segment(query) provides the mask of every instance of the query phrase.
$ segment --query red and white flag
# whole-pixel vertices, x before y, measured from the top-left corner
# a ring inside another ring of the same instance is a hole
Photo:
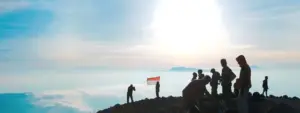
[[[160,81],[160,76],[156,76],[158,77],[153,77],[147,78],[147,85],[154,85],[158,82]]]

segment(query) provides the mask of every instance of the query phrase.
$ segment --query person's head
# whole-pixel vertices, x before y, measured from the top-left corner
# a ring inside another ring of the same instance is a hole
[[[268,76],[265,76],[266,81],[268,78]]]
[[[157,81],[156,84],[159,84],[159,81]]]
[[[211,81],[211,77],[209,75],[205,75],[207,76],[204,76],[203,80],[205,80],[205,84],[207,84]]]
[[[133,87],[132,83],[130,86],[131,87]]]
[[[216,72],[214,68],[212,68],[211,71],[211,73],[215,73]]]
[[[244,55],[239,55],[236,59],[236,60],[238,63],[240,67],[242,67],[248,64],[247,63],[245,56],[244,58]]]
[[[221,59],[221,61],[220,62],[222,67],[223,67],[227,66],[227,62],[226,59]]]
[[[197,73],[195,72],[193,72],[193,77],[197,77]]]
[[[198,74],[202,74],[203,71],[200,69],[198,70]]]

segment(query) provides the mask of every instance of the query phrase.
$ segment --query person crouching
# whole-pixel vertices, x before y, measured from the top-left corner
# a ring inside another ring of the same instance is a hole
[[[210,83],[211,79],[209,76],[206,76],[202,79],[195,80],[191,82],[184,88],[182,92],[183,102],[183,106],[185,110],[190,111],[193,109],[194,109],[198,102],[201,103],[201,99],[202,100],[204,99],[204,95],[208,96],[212,96],[211,95],[208,91],[207,92],[206,85]]]

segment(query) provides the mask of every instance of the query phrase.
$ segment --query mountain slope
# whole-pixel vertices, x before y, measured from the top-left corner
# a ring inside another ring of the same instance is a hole
[[[167,98],[153,99],[146,99],[134,102],[135,103],[121,105],[117,104],[115,106],[96,112],[99,113],[184,113],[184,111],[181,107],[181,97],[171,97],[171,96]],[[266,98],[252,96],[249,101],[249,113],[300,113],[300,102],[298,99],[286,98],[272,97],[274,98]],[[209,106],[207,111],[210,111],[206,113],[218,113],[218,109],[217,105],[212,102],[206,102]],[[232,105],[235,105],[235,102],[233,100]],[[236,109],[236,106],[233,106],[232,109]]]

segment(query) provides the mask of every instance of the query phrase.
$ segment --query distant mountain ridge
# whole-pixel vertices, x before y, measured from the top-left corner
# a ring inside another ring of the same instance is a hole
[[[187,71],[191,72],[192,71],[197,72],[198,69],[202,69],[204,71],[210,71],[210,69],[206,68],[199,68],[187,67],[181,66],[177,66],[176,67],[172,67],[172,68],[168,70],[170,71],[178,71],[176,72],[181,71]],[[253,69],[260,69],[260,67],[256,65],[251,65],[250,68]],[[239,67],[232,67],[235,68],[239,69]]]
[[[198,69],[202,69],[204,71],[209,71],[209,69],[196,68],[188,67],[180,66],[176,66],[178,67],[173,67],[168,71],[192,71],[196,72]]]

